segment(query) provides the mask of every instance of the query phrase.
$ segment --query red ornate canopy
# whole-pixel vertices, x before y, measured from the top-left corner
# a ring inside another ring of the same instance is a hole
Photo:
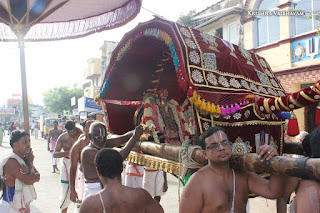
[[[260,116],[255,110],[252,103],[244,102],[244,98],[250,94],[257,95],[267,98],[273,98],[287,95],[265,59],[240,47],[219,38],[179,24],[157,18],[155,19],[139,25],[124,36],[114,51],[103,83],[100,89],[99,97],[106,104],[110,129],[117,133],[122,133],[133,128],[133,114],[143,99],[145,93],[153,93],[160,88],[168,89],[169,97],[174,99],[186,109],[191,106],[186,100],[188,96],[193,99],[196,128],[195,133],[200,134],[210,126],[219,125],[226,128],[234,145],[235,152],[254,152],[257,147],[263,143],[273,144],[280,152],[283,143],[284,121],[279,119],[275,114]],[[222,115],[218,113],[212,113],[212,109],[223,111]],[[234,107],[241,104],[241,109]]]

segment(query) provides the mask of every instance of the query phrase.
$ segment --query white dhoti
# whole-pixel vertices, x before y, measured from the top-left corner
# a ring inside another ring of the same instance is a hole
[[[58,160],[59,159],[55,158],[54,159],[53,152],[51,152],[52,160],[52,166],[58,165],[57,164]]]
[[[97,193],[102,190],[100,182],[95,182],[97,183],[87,183],[83,184],[85,185],[85,187],[83,195],[83,199],[88,196],[88,195]]]
[[[126,169],[128,162],[129,161],[123,161],[123,170],[121,174],[122,185],[125,185]]]
[[[70,199],[70,190],[69,186],[70,176],[70,170],[71,162],[69,158],[63,158],[63,160],[60,172],[61,188],[61,195],[60,199],[61,203],[60,208],[62,210],[66,208],[72,203]]]
[[[142,188],[143,186],[144,167],[144,166],[137,165],[129,162],[126,167],[125,185],[124,183],[124,185],[129,187],[136,188]]]
[[[75,189],[77,193],[79,202],[76,202],[75,205],[75,213],[78,213],[80,208],[81,202],[83,200],[84,186],[85,188],[84,181],[84,175],[82,171],[80,171],[80,164],[78,164],[78,167],[76,176],[75,185]]]
[[[11,207],[10,203],[7,202],[3,200],[1,200],[0,203],[0,212],[3,213],[20,213],[20,212],[16,210],[12,207]]]
[[[53,157],[53,153],[55,149],[56,144],[56,140],[50,139],[49,147],[51,155],[52,155],[52,164],[53,166],[57,165],[57,158],[55,158]]]
[[[161,196],[165,194],[165,192],[163,192],[164,178],[164,176],[163,171],[155,170],[151,168],[147,167],[145,167],[144,175],[143,180],[143,188],[150,193],[150,194],[153,198],[156,196]]]

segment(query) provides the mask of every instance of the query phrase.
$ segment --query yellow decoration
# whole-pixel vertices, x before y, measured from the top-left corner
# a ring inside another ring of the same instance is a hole
[[[220,115],[221,114],[221,110],[220,106],[217,106],[217,111],[216,109],[217,113],[218,114]]]
[[[249,102],[250,102],[256,97],[253,95],[248,95],[244,98]]]
[[[211,113],[211,104],[212,103],[208,102],[206,104],[206,111],[207,113]]]
[[[195,91],[190,99],[191,103],[195,104],[193,103],[195,103],[197,99],[197,95]]]
[[[97,95],[94,97],[94,102],[95,100],[96,104],[100,106],[101,105],[101,101],[99,97],[99,95]]]
[[[200,110],[202,111],[205,111],[206,109],[206,104],[204,99],[203,98],[200,106]]]
[[[196,107],[200,107],[201,103],[200,97],[198,97],[195,103],[194,103]]]
[[[213,103],[211,113],[215,114],[216,112],[217,114],[217,109],[215,105]]]

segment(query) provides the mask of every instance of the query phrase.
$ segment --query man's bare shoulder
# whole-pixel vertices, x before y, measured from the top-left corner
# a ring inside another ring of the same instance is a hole
[[[304,179],[300,181],[299,190],[302,189],[305,191],[318,191],[319,193],[320,189],[320,183],[316,181],[312,180],[306,180]]]
[[[188,181],[186,187],[190,188],[188,189],[194,188],[198,189],[201,188],[202,185],[208,185],[204,183],[206,183],[206,179],[210,176],[209,170],[208,169],[207,166],[203,167],[196,172],[192,174],[192,175]]]
[[[68,139],[68,134],[69,133],[65,132],[63,133],[59,136],[57,140],[59,141],[60,140],[64,141]]]
[[[101,209],[99,209],[99,206],[101,206],[101,204],[100,200],[98,196],[100,196],[97,194],[90,194],[83,200],[80,209],[80,213],[92,213],[101,212]]]
[[[15,177],[16,176],[15,174],[16,170],[19,170],[21,166],[19,162],[14,158],[9,158],[5,165],[4,164],[5,171],[7,175],[9,174]]]
[[[13,168],[14,167],[19,168],[21,166],[19,162],[14,158],[9,158],[5,165],[6,167]]]
[[[82,157],[83,156],[87,155],[91,155],[92,153],[96,154],[98,151],[98,150],[88,145],[86,146],[85,146],[81,152]]]

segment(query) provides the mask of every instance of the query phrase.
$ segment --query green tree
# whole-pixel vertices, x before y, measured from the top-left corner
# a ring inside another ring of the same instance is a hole
[[[177,22],[178,23],[188,26],[193,26],[193,23],[191,19],[196,15],[196,11],[194,10],[190,10],[192,11],[189,11],[186,15],[182,13],[182,15],[181,13],[178,19]]]
[[[83,93],[81,88],[77,87],[77,85],[72,86],[74,87],[62,86],[53,88],[43,93],[43,97],[44,97],[43,101],[45,110],[47,110],[50,112],[56,113],[65,112],[63,111],[71,112],[73,107],[71,105],[71,98],[75,96],[77,99],[83,96]]]

